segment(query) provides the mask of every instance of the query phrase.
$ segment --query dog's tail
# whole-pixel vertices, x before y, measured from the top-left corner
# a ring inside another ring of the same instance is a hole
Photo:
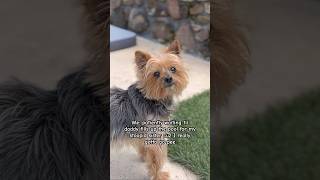
[[[222,105],[233,90],[244,81],[247,72],[250,66],[248,61],[249,57],[249,51],[246,39],[243,33],[239,28],[235,19],[233,15],[233,11],[232,4],[227,0],[210,0],[213,5],[211,10],[212,14],[212,22],[210,26],[211,30],[211,37],[213,37],[213,43],[211,46],[213,54],[212,68],[213,88],[212,86],[214,92],[213,96],[215,105],[218,106]]]

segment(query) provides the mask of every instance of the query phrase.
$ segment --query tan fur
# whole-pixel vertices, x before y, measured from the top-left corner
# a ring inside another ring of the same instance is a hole
[[[153,177],[153,180],[165,180],[169,179],[169,174],[170,173],[161,171],[162,168],[164,164],[167,159],[167,146],[165,145],[151,145],[144,147],[146,148],[145,153],[145,160],[147,164],[150,176]]]
[[[142,145],[138,147],[137,150],[142,161],[143,161],[147,160],[145,159],[146,155],[146,149],[144,145]]]
[[[137,68],[138,87],[145,96],[146,98],[154,100],[165,100],[165,99],[180,95],[182,91],[186,88],[188,81],[188,77],[185,68],[181,59],[179,55],[180,51],[180,45],[178,41],[174,41],[168,48],[164,53],[157,57],[151,55],[145,52],[140,51],[136,51],[135,56],[135,60]],[[165,76],[172,76],[174,84],[171,88],[166,88],[164,85],[163,80]],[[157,78],[153,76],[154,72],[159,72],[161,76]],[[170,67],[176,67],[176,72],[174,73],[170,72]]]
[[[153,180],[165,180],[169,179],[169,175],[170,176],[168,172],[163,172],[162,169],[164,164],[167,160],[167,145],[157,145],[159,144],[153,145],[147,145],[144,143],[145,139],[136,139],[129,141],[129,142],[137,151],[142,161],[145,161],[147,164],[148,172],[150,176],[151,176]]]
[[[188,77],[182,61],[179,55],[181,50],[180,42],[174,40],[170,45],[160,56],[153,56],[146,52],[140,51],[135,51],[135,59],[138,82],[137,83],[140,90],[146,98],[159,101],[168,99],[172,99],[175,95],[176,96],[180,95],[182,91],[186,88],[188,81]],[[134,146],[137,150],[142,160],[146,162],[149,174],[153,180],[169,180],[169,173],[162,171],[163,166],[167,159],[167,145],[161,145],[157,144],[151,145],[146,145],[145,142],[146,139],[135,139],[128,142]],[[166,77],[172,77],[173,86],[168,87],[165,86],[164,79]],[[169,117],[162,117],[160,118],[168,120]],[[159,72],[159,76],[154,75],[155,72]],[[172,67],[174,67],[176,71],[172,71]]]

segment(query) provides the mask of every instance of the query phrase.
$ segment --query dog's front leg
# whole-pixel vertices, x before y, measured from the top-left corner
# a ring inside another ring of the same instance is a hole
[[[149,173],[152,177],[152,180],[168,180],[169,178],[169,173],[167,172],[163,172],[162,170],[163,166],[167,159],[167,145],[145,145],[145,160],[147,164]]]

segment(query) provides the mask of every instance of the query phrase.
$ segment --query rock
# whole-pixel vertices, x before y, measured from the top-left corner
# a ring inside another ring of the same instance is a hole
[[[160,12],[159,16],[167,16],[168,15],[166,11],[164,10]]]
[[[147,0],[148,5],[153,7],[157,5],[158,1],[159,0]]]
[[[149,9],[148,10],[148,15],[150,16],[154,16],[156,13],[156,8],[151,8]]]
[[[167,23],[165,24],[170,24],[171,20],[171,18],[165,17],[156,17],[155,20],[157,23],[160,22]]]
[[[157,0],[147,0],[147,6],[150,10],[152,8],[156,8],[157,6]]]
[[[167,41],[171,41],[172,40],[174,36],[173,29],[169,24],[162,22],[156,22],[152,28],[152,33],[155,38],[163,42]]]
[[[147,3],[148,1],[147,8],[149,17],[150,16],[157,16],[155,17],[164,16],[168,16],[167,4],[162,2],[158,0],[154,1],[156,0],[148,0]]]
[[[177,32],[176,31],[176,36],[175,38],[180,41],[182,45],[187,49],[185,50],[190,50],[188,51],[195,49],[196,46],[194,36],[190,26],[188,23],[183,23],[179,28]]]
[[[208,2],[204,3],[204,5],[205,13],[210,14],[210,4],[211,3]]]
[[[188,18],[189,14],[189,8],[187,4],[180,4],[180,14],[181,18]]]
[[[158,4],[157,0],[147,0],[147,5],[148,15],[151,16],[155,16],[158,11],[159,11],[158,8]]]
[[[167,7],[169,15],[174,19],[180,19],[181,17],[180,12],[180,8],[178,0],[167,0]]]
[[[111,19],[110,17],[111,24],[112,24],[119,27],[126,28],[127,26],[127,21],[125,17],[124,12],[119,8],[111,12]]]
[[[124,6],[126,7],[122,7],[123,11],[123,13],[127,21],[128,21],[130,13],[131,13],[132,9],[130,6]]]
[[[139,5],[143,5],[143,0],[135,0],[135,4],[141,6]]]
[[[134,31],[138,33],[144,32],[148,27],[148,24],[145,17],[144,16],[140,14],[141,15],[138,15],[129,20],[129,28]]]
[[[160,16],[165,17],[163,16],[168,16],[168,14],[166,6],[160,3],[159,3],[156,8],[155,12],[155,16],[159,17]]]
[[[196,17],[196,21],[200,24],[209,24],[210,22],[210,16],[208,15],[199,15]]]
[[[204,28],[202,29],[198,32],[195,34],[195,39],[200,42],[202,42],[208,40],[209,36],[209,30],[210,29]]]
[[[110,3],[110,11],[112,15],[112,11],[115,9],[119,8],[121,5],[121,1],[117,0],[111,0]]]
[[[123,4],[126,5],[130,6],[134,4],[134,0],[123,0]],[[120,1],[121,0],[119,0],[119,1]]]
[[[128,23],[128,27],[132,30],[138,33],[144,32],[144,31],[148,29],[148,24],[147,19],[145,15],[143,9],[133,8],[130,13]]]
[[[129,20],[134,18],[136,16],[141,14],[144,15],[145,13],[144,9],[142,8],[138,8],[127,7],[123,8],[127,10],[125,10],[126,13],[130,13],[128,15],[128,18]]]
[[[196,4],[194,4],[189,10],[190,14],[192,15],[196,15],[200,14],[204,12],[204,6],[202,4],[198,3]]]
[[[191,26],[193,31],[196,32],[200,31],[202,28],[202,26],[198,24],[197,24],[193,21],[191,21]]]

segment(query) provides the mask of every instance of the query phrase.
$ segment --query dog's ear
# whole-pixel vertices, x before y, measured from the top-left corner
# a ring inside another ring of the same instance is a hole
[[[140,51],[136,51],[135,54],[135,62],[138,68],[139,69],[143,69],[147,63],[147,61],[151,58],[150,54]]]
[[[181,45],[179,41],[178,40],[174,40],[169,46],[170,47],[168,47],[166,52],[174,54],[179,55],[181,51]]]

